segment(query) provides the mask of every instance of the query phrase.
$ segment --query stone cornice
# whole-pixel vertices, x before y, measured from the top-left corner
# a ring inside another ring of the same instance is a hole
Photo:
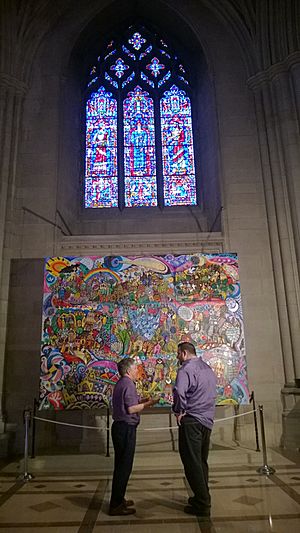
[[[187,234],[179,233],[180,234],[136,235],[129,235],[83,236],[63,237],[56,247],[56,252],[60,255],[64,256],[73,255],[108,255],[123,254],[125,255],[181,253],[196,252],[223,252],[223,238],[221,233],[192,233]]]
[[[300,387],[298,387],[291,385],[293,386],[285,386],[281,389],[281,393],[285,395],[291,395],[291,394],[300,396]]]
[[[28,89],[28,86],[22,81],[9,74],[2,72],[0,72],[0,87],[6,89],[15,93],[16,94],[23,96],[25,95]]]
[[[284,61],[275,64],[263,71],[259,72],[247,80],[248,87],[254,91],[260,89],[263,84],[269,83],[275,78],[286,73],[291,70],[295,67],[300,65],[300,51],[296,51],[288,56]]]

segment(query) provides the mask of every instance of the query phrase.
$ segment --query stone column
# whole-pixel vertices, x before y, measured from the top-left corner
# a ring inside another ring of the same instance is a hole
[[[25,84],[9,75],[2,73],[0,76],[0,144],[2,148],[1,164],[0,199],[0,435],[4,433],[3,398],[3,381],[7,316],[9,284],[11,254],[13,242],[13,208],[18,147],[23,101],[26,90]]]
[[[265,197],[270,237],[273,268],[285,374],[285,381],[287,386],[293,386],[300,375],[300,329],[299,324],[300,310],[299,263],[299,212],[300,190],[297,184],[300,172],[299,103],[299,92],[297,101],[296,95],[299,90],[299,80],[300,53],[297,52],[288,57],[285,61],[275,65],[249,79],[248,83],[254,94],[263,176]]]

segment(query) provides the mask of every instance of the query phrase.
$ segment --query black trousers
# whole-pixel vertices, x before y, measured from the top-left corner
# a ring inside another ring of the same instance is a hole
[[[128,481],[132,470],[136,443],[136,425],[130,425],[125,422],[113,422],[112,427],[112,438],[114,449],[114,469],[112,485],[112,490],[110,503],[110,507],[114,508],[120,505],[124,501]]]
[[[205,427],[193,417],[186,415],[181,419],[181,424],[179,427],[179,452],[184,467],[185,475],[194,494],[193,501],[193,506],[201,511],[209,511],[211,505],[211,501],[208,484],[208,461],[209,445],[211,430]]]

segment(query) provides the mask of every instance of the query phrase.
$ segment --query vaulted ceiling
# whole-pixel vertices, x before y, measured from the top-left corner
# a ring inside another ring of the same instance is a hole
[[[145,2],[130,0],[102,0],[91,0],[87,3],[83,0],[2,0],[1,4],[0,81],[0,85],[7,85],[16,78],[26,85],[29,81],[32,66],[36,52],[49,33],[55,31],[58,25],[76,22],[79,33],[106,9],[115,10],[115,14],[127,8],[151,14],[153,10],[165,12],[174,10],[178,15],[183,8],[186,23],[189,24],[189,9],[193,13],[198,9],[204,8],[210,11],[235,37],[239,45],[250,76],[284,59],[291,53],[300,49],[300,4],[298,0],[188,0],[184,1],[156,0],[148,4],[145,11]]]

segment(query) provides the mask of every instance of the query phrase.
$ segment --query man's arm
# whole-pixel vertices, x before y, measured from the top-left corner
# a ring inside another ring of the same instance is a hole
[[[136,405],[131,406],[127,408],[128,413],[131,414],[139,413],[140,411],[144,410],[145,407],[150,407],[154,405],[159,402],[159,398],[152,398],[154,399],[150,399]]]
[[[186,393],[188,389],[189,385],[189,380],[188,376],[186,372],[180,369],[178,372],[174,388],[173,389],[173,402],[172,409],[177,419],[178,424],[180,425],[181,418],[185,415],[186,403]]]

